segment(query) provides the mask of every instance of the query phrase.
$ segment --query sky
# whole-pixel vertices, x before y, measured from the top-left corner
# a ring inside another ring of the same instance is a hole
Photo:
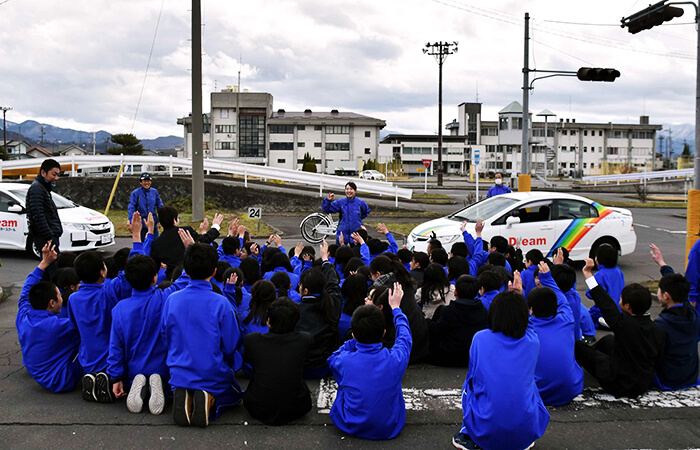
[[[236,84],[240,69],[242,89],[273,94],[275,109],[328,111],[334,109],[359,113],[386,120],[386,130],[405,133],[438,133],[438,63],[421,51],[426,44],[439,41],[458,42],[458,53],[448,56],[443,66],[443,125],[455,119],[460,102],[482,102],[482,120],[497,120],[497,112],[513,101],[522,102],[524,13],[531,16],[530,67],[545,70],[575,71],[580,67],[615,67],[622,75],[613,83],[580,82],[574,77],[556,77],[536,81],[529,99],[533,115],[547,108],[562,118],[572,118],[579,122],[638,123],[640,115],[649,115],[651,124],[694,124],[697,34],[692,20],[694,10],[687,4],[684,16],[633,36],[619,26],[620,19],[648,6],[649,1],[619,0],[560,1],[456,0],[268,0],[262,1],[202,0],[203,34],[203,111],[209,111],[209,93]],[[83,131],[131,132],[142,138],[184,134],[175,121],[191,112],[191,2],[187,0],[0,0],[0,106],[13,107],[6,120],[18,123],[28,119]]]

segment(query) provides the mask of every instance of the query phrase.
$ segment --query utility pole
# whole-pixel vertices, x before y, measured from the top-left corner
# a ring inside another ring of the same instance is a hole
[[[192,221],[200,221],[204,219],[204,181],[203,158],[202,87],[201,46],[201,0],[192,0],[192,123]]]
[[[12,110],[12,108],[10,107],[3,107],[5,106],[1,107],[3,114],[3,136],[4,144],[3,148],[7,151],[7,146],[6,125],[6,113],[8,110]]]
[[[43,125],[40,127],[41,131],[41,143],[43,146],[44,138],[44,127]]]
[[[521,154],[521,167],[520,174],[530,177],[529,160],[529,73],[529,22],[530,16],[526,11],[524,18],[525,22],[524,39],[524,54],[523,77],[523,94],[522,127]]]
[[[433,44],[427,43],[423,50],[423,54],[428,54],[435,57],[439,67],[439,91],[438,96],[439,100],[438,109],[438,155],[437,178],[438,187],[443,185],[442,146],[442,67],[445,60],[448,55],[456,53],[458,49],[458,42],[449,43],[440,41]]]

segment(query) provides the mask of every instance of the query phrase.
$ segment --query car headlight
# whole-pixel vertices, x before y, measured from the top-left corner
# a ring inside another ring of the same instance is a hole
[[[89,230],[89,228],[87,224],[75,223],[63,223],[62,225],[64,229],[85,231]]]

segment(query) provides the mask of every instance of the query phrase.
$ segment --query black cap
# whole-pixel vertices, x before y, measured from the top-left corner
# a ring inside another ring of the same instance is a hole
[[[147,180],[151,180],[151,177],[149,173],[142,173],[140,177],[140,181]]]

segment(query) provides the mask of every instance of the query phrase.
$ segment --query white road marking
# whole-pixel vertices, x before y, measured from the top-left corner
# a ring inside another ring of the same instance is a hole
[[[634,226],[637,227],[646,228],[650,228],[650,226],[645,225],[637,223],[634,223]]]
[[[652,390],[635,399],[619,398],[603,393],[601,388],[587,388],[569,404],[557,408],[578,410],[590,408],[597,409],[604,409],[618,407],[625,407],[634,409],[647,408],[671,408],[700,407],[700,386],[678,391],[666,391]],[[429,389],[403,388],[403,393],[407,410],[419,411],[432,410],[461,410],[461,389]],[[325,378],[320,381],[317,403],[318,412],[322,414],[328,414],[335,399],[337,390],[337,384],[333,378]]]
[[[686,234],[686,232],[685,230],[679,231],[674,231],[666,229],[660,228],[656,228],[657,231],[668,232],[666,233],[675,234]]]

